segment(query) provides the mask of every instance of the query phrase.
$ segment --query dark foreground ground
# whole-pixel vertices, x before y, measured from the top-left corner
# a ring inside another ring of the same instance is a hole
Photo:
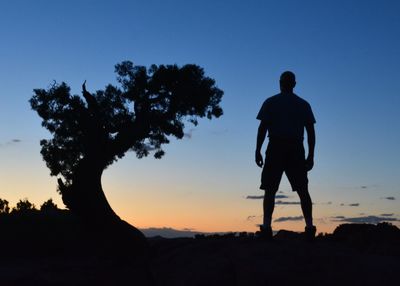
[[[331,235],[319,237],[312,243],[304,241],[298,233],[280,231],[272,242],[261,241],[251,237],[217,237],[170,239],[154,238],[149,240],[150,252],[146,259],[124,254],[124,248],[115,241],[86,234],[80,227],[59,230],[59,220],[56,226],[37,227],[32,221],[27,225],[21,222],[13,224],[12,233],[9,225],[2,223],[0,218],[0,285],[399,285],[400,243],[399,229],[389,225],[342,225]]]

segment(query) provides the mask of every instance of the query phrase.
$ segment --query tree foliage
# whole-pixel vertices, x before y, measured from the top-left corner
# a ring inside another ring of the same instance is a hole
[[[51,198],[49,199],[43,203],[40,207],[40,211],[45,212],[51,211],[55,211],[59,210],[56,204],[55,204]]]
[[[12,211],[15,212],[24,213],[32,211],[36,211],[37,210],[34,204],[28,201],[30,200],[26,199],[27,198],[21,200],[21,198],[19,201],[13,209]]]
[[[9,202],[8,201],[4,199],[4,200],[0,198],[0,214],[8,214],[10,210],[9,206]]]
[[[83,98],[78,95],[71,95],[69,86],[65,83],[55,84],[47,89],[35,89],[34,94],[30,101],[31,106],[43,120],[42,125],[52,134],[53,138],[40,141],[41,153],[53,176],[62,175],[67,182],[71,182],[82,161],[87,160],[100,165],[104,169],[113,162],[124,156],[127,151],[133,150],[138,158],[146,156],[152,151],[155,158],[160,158],[165,154],[161,145],[169,143],[171,136],[179,139],[183,139],[185,126],[188,122],[197,126],[198,118],[205,117],[209,119],[221,116],[223,112],[219,104],[223,95],[223,91],[216,87],[214,80],[205,76],[202,68],[191,64],[180,67],[176,65],[153,65],[149,68],[142,66],[135,66],[132,62],[126,61],[114,66],[119,86],[108,84],[104,90],[99,90],[92,94],[84,91]]]

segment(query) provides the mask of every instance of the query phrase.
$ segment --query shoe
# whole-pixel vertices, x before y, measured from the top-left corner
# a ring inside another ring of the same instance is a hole
[[[315,239],[316,232],[316,228],[315,226],[309,227],[306,226],[305,229],[304,236],[305,234],[305,239],[308,241],[314,241]]]
[[[273,235],[272,228],[270,227],[265,227],[262,225],[260,225],[260,231],[257,231],[256,233],[256,237],[262,240],[266,240],[268,241],[273,239]]]

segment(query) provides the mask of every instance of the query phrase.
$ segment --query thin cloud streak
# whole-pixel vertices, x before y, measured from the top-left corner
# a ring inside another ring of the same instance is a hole
[[[356,207],[360,206],[360,203],[351,203],[347,204],[341,203],[340,206],[345,206]]]
[[[384,213],[379,216],[390,217],[394,215],[394,213],[393,213]]]
[[[251,222],[258,218],[262,218],[264,216],[262,215],[249,215],[246,219],[246,221],[250,221]]]
[[[369,215],[371,216],[353,217],[346,217],[340,216],[332,217],[334,222],[338,222],[357,223],[368,223],[375,224],[383,222],[396,221],[400,221],[397,219],[392,217],[382,216],[377,216]]]
[[[353,207],[357,207],[361,204],[357,203],[352,203],[350,204],[349,205],[349,206]]]
[[[296,221],[303,220],[303,216],[289,216],[287,217],[280,217],[274,220],[274,222],[279,222],[292,221]]]
[[[12,146],[18,144],[22,142],[22,140],[20,139],[14,139],[10,140],[4,143],[0,143],[0,147]]]
[[[258,195],[249,195],[245,198],[248,199],[263,199],[264,197],[264,195],[256,196]]]
[[[284,201],[279,200],[275,202],[275,205],[300,205],[300,202]]]
[[[264,197],[264,195],[249,195],[245,198],[248,199],[263,199]],[[284,199],[289,198],[289,196],[283,195],[276,195],[275,198],[278,199]]]

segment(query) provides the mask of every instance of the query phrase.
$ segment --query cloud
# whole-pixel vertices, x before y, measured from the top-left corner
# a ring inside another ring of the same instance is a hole
[[[0,143],[0,147],[2,147],[11,146],[22,142],[22,140],[20,139],[12,139],[4,143]]]
[[[264,216],[262,215],[249,215],[246,219],[246,221],[255,221],[253,220],[257,218],[261,218]]]
[[[340,216],[332,217],[334,219],[332,220],[338,222],[357,223],[369,223],[376,224],[381,222],[394,221],[399,221],[398,219],[390,217],[381,216],[377,216],[369,215],[371,216],[351,217],[344,217]]]
[[[193,135],[193,132],[196,130],[192,128],[193,129],[190,129],[186,132],[184,134],[184,138],[189,139],[191,139]]]
[[[278,199],[282,199],[289,198],[289,196],[283,195],[276,195],[275,198]]]
[[[379,216],[389,217],[395,215],[392,213],[384,213]]]
[[[357,207],[361,204],[358,203],[352,203],[347,206]]]
[[[245,198],[248,199],[263,199],[264,197],[264,195],[249,195]],[[289,198],[289,196],[283,195],[276,195],[275,198],[278,199],[284,199]]]
[[[326,202],[322,202],[317,204],[326,205],[332,205],[332,202],[330,201]]]
[[[343,219],[346,217],[344,216],[335,216],[332,218],[339,219]]]
[[[390,197],[384,197],[384,199],[389,200],[396,200],[396,198],[392,196],[388,196]]]
[[[341,203],[340,206],[344,206],[357,207],[361,205],[358,203],[353,203],[347,204]]]
[[[369,185],[362,185],[358,187],[357,188],[357,189],[366,190],[371,189],[375,189],[379,187],[379,185],[375,184],[371,184]]]
[[[258,216],[253,215],[249,215],[251,216],[248,216],[246,220],[248,221],[252,221]]]
[[[277,200],[275,203],[275,205],[300,205],[300,202],[286,201]]]
[[[249,195],[245,198],[248,199],[263,199],[264,197],[264,195],[256,196],[258,195]]]
[[[280,217],[274,220],[274,222],[279,222],[292,221],[296,221],[303,220],[303,216],[293,216],[295,217],[290,216],[288,217]]]

